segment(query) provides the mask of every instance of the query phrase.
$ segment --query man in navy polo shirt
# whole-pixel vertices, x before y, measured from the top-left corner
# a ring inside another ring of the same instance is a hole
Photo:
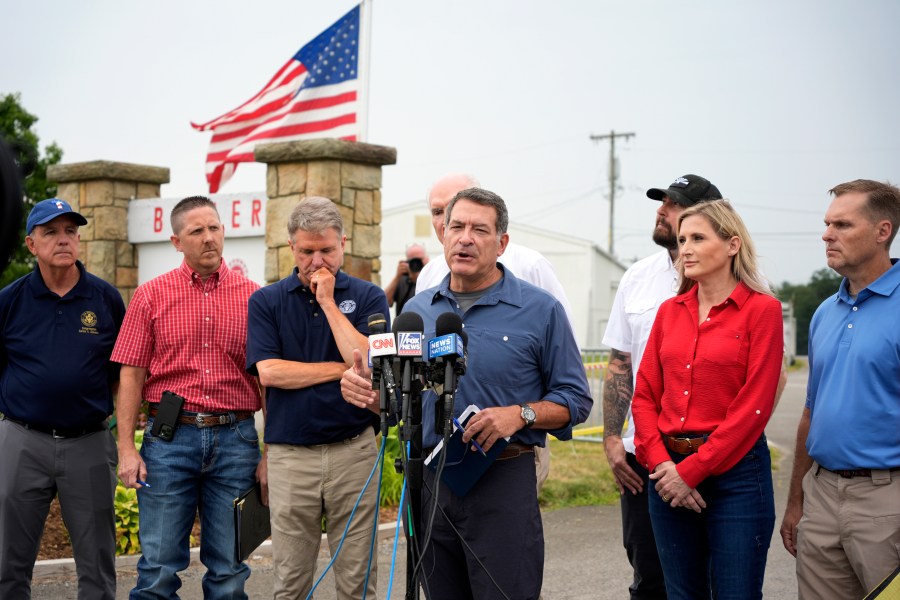
[[[126,310],[120,294],[113,286],[87,272],[79,259],[79,226],[88,222],[64,200],[50,199],[37,203],[27,218],[25,242],[37,262],[35,270],[0,290],[0,510],[0,598],[30,598],[31,577],[50,503],[57,493],[72,543],[78,578],[78,598],[115,599],[115,527],[114,506],[117,454],[106,420],[111,413],[119,369],[109,358]]]
[[[249,301],[247,368],[266,388],[265,462],[267,466],[275,574],[275,598],[306,598],[312,585],[319,548],[322,514],[326,516],[330,548],[337,548],[360,493],[376,462],[375,431],[379,417],[367,410],[351,406],[343,401],[338,380],[352,361],[353,351],[368,352],[368,317],[374,313],[388,314],[387,298],[378,286],[341,272],[346,237],[338,208],[327,198],[311,197],[302,200],[291,214],[288,223],[289,242],[296,266],[287,278],[255,292]],[[375,560],[368,561],[378,502],[377,486],[371,484],[360,502],[334,568],[338,599],[375,597]],[[265,488],[266,476],[260,476]]]

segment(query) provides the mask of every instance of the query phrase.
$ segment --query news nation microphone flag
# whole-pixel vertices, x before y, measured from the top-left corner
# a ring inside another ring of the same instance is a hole
[[[360,139],[359,114],[360,79],[358,70],[360,49],[360,6],[358,5],[302,48],[282,67],[262,90],[239,107],[204,124],[191,123],[196,130],[213,132],[206,161],[206,174],[210,193],[215,193],[231,178],[239,162],[252,162],[256,144],[329,137],[353,141]]]

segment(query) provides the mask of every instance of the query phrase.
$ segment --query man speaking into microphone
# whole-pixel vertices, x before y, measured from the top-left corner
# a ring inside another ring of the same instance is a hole
[[[307,197],[296,206],[288,220],[289,243],[296,265],[289,277],[255,292],[249,300],[247,368],[265,387],[265,447],[263,460],[268,471],[259,477],[265,486],[267,480],[272,530],[275,598],[306,598],[311,588],[318,555],[323,514],[326,518],[329,548],[337,548],[355,503],[376,461],[375,431],[378,426],[378,412],[352,407],[341,400],[339,379],[355,353],[365,355],[368,349],[369,317],[375,313],[388,314],[387,300],[378,286],[341,272],[346,238],[340,212],[327,198]],[[371,484],[359,505],[334,568],[338,599],[375,597],[375,560],[366,585],[368,559],[378,502],[377,486]]]
[[[508,243],[508,214],[504,201],[494,193],[475,187],[458,192],[445,211],[444,255],[451,270],[439,286],[408,301],[403,313],[415,312],[423,317],[426,339],[434,338],[437,319],[448,312],[459,316],[468,339],[466,373],[459,377],[449,419],[456,417],[471,403],[482,409],[468,420],[462,442],[476,441],[487,454],[499,439],[509,437],[510,443],[464,496],[456,496],[446,485],[437,482],[431,469],[426,469],[422,513],[424,522],[430,516],[435,495],[439,505],[422,562],[426,593],[431,600],[514,598],[526,600],[539,597],[543,576],[544,542],[536,491],[533,447],[545,445],[547,432],[560,439],[571,439],[571,427],[586,420],[593,403],[578,349],[562,305],[549,294],[515,277],[497,261]],[[343,374],[341,385],[345,400],[359,407],[377,406],[378,400],[360,360]],[[442,440],[434,425],[436,394],[432,390],[422,395],[425,452]],[[425,523],[420,523],[420,536],[425,534]]]

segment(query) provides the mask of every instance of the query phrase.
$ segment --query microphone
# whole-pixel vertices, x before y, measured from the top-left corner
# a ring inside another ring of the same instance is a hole
[[[413,392],[413,381],[418,379],[421,373],[423,350],[423,333],[424,325],[422,317],[415,312],[407,311],[397,316],[394,323],[394,331],[396,339],[397,356],[400,362],[400,383],[402,410],[402,421],[407,421],[410,396]],[[392,411],[397,415],[397,408],[392,405]]]
[[[443,386],[439,392],[443,402],[435,405],[435,430],[438,435],[447,435],[450,430],[450,419],[452,415],[453,399],[458,381],[458,376],[465,374],[465,350],[462,336],[463,332],[462,319],[454,312],[445,312],[438,316],[435,326],[436,337],[429,341],[428,348],[428,357],[429,363],[435,365],[432,374],[435,385],[439,383]]]
[[[380,410],[382,434],[386,436],[388,431],[388,418],[390,397],[393,396],[396,387],[391,366],[391,357],[396,354],[396,347],[393,334],[386,332],[387,321],[382,313],[376,313],[369,316],[368,323],[370,334],[368,338],[369,354],[369,359],[372,366],[372,383],[373,389],[378,388],[380,393]]]

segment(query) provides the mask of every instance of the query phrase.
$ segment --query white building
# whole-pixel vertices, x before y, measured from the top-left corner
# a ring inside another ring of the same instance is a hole
[[[510,239],[543,254],[552,263],[572,306],[576,337],[581,348],[599,348],[618,285],[626,267],[591,241],[512,222],[508,225]],[[398,262],[404,258],[406,246],[414,242],[424,244],[430,257],[442,252],[433,231],[430,215],[424,200],[382,210],[382,234],[381,271],[382,285],[386,286],[394,276]]]

